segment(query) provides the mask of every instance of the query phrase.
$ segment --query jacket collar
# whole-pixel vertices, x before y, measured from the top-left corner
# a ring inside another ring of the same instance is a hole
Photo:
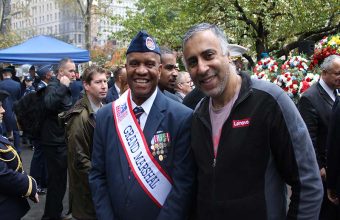
[[[317,84],[318,85],[316,85],[322,98],[330,105],[333,106],[334,101],[332,99],[322,86],[319,81]]]
[[[93,125],[94,127],[94,112],[92,108],[89,100],[86,94],[85,93],[84,97],[77,101],[71,109],[66,112],[64,112],[60,113],[59,117],[63,119],[66,123],[71,118],[73,114],[78,114],[84,109],[86,109],[89,113],[89,117],[92,118],[93,118],[93,120],[90,120],[91,125]]]
[[[159,90],[158,89],[157,94],[152,106],[143,131],[148,144],[151,140],[154,134],[156,133],[157,129],[161,123],[165,116],[166,106],[166,96]]]
[[[239,95],[233,106],[231,112],[252,93],[252,84],[250,76],[245,72],[240,72],[238,73],[241,77],[242,81],[240,90]],[[203,124],[211,130],[211,124],[209,112],[209,101],[210,97],[206,97],[201,100],[197,106],[195,111],[194,114],[196,114],[199,119],[203,122]]]

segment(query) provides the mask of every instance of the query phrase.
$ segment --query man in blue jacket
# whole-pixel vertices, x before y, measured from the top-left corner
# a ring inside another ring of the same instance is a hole
[[[13,69],[11,68],[5,68],[2,73],[3,79],[0,83],[0,89],[6,91],[11,95],[4,101],[3,105],[5,110],[4,121],[7,133],[7,136],[9,139],[14,141],[14,146],[17,152],[20,154],[20,138],[19,131],[17,126],[15,117],[13,109],[13,104],[20,99],[22,95],[20,83],[12,79],[13,73],[12,75]]]
[[[92,168],[89,179],[93,199],[98,219],[107,220],[119,219],[150,220],[186,219],[191,199],[194,177],[193,163],[189,148],[190,138],[189,128],[192,115],[192,111],[178,102],[168,99],[157,87],[160,71],[160,51],[154,40],[145,32],[139,32],[137,36],[133,39],[127,51],[127,58],[126,65],[128,82],[130,89],[114,102],[105,106],[99,110],[96,116],[96,125],[94,133],[92,160]]]

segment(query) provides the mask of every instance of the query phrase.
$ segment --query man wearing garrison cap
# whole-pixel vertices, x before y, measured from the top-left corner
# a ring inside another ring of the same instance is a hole
[[[40,79],[40,81],[37,86],[37,88],[36,90],[38,91],[43,88],[45,88],[48,84],[52,77],[52,65],[45,65],[38,69],[37,73]]]
[[[99,110],[96,116],[96,125],[94,133],[92,160],[92,169],[89,177],[90,185],[98,219],[132,219],[136,220],[149,219],[186,219],[192,195],[194,176],[192,156],[189,149],[190,135],[189,131],[192,115],[191,110],[177,102],[166,98],[157,86],[160,75],[160,50],[154,39],[145,32],[141,30],[131,42],[127,52],[126,70],[129,89],[118,99]]]

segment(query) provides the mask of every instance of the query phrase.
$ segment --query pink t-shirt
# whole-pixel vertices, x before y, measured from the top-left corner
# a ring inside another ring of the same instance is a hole
[[[212,100],[210,97],[209,104],[209,112],[212,128],[212,137],[214,153],[215,159],[217,155],[217,151],[220,139],[222,128],[223,125],[229,116],[232,108],[235,102],[238,97],[240,88],[237,88],[234,97],[223,107],[219,109],[215,109],[212,104]]]

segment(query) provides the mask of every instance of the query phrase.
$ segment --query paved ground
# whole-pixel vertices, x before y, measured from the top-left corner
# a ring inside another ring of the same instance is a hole
[[[34,203],[29,200],[31,208],[27,214],[21,219],[24,220],[40,220],[42,216],[44,211],[45,201],[45,195],[41,195],[43,196],[39,196],[39,198],[40,202],[38,204]],[[33,152],[30,147],[26,146],[22,147],[21,157],[23,161],[23,165],[26,172],[29,173],[30,168],[30,164],[33,153]],[[64,212],[68,211],[68,189],[64,198]]]

